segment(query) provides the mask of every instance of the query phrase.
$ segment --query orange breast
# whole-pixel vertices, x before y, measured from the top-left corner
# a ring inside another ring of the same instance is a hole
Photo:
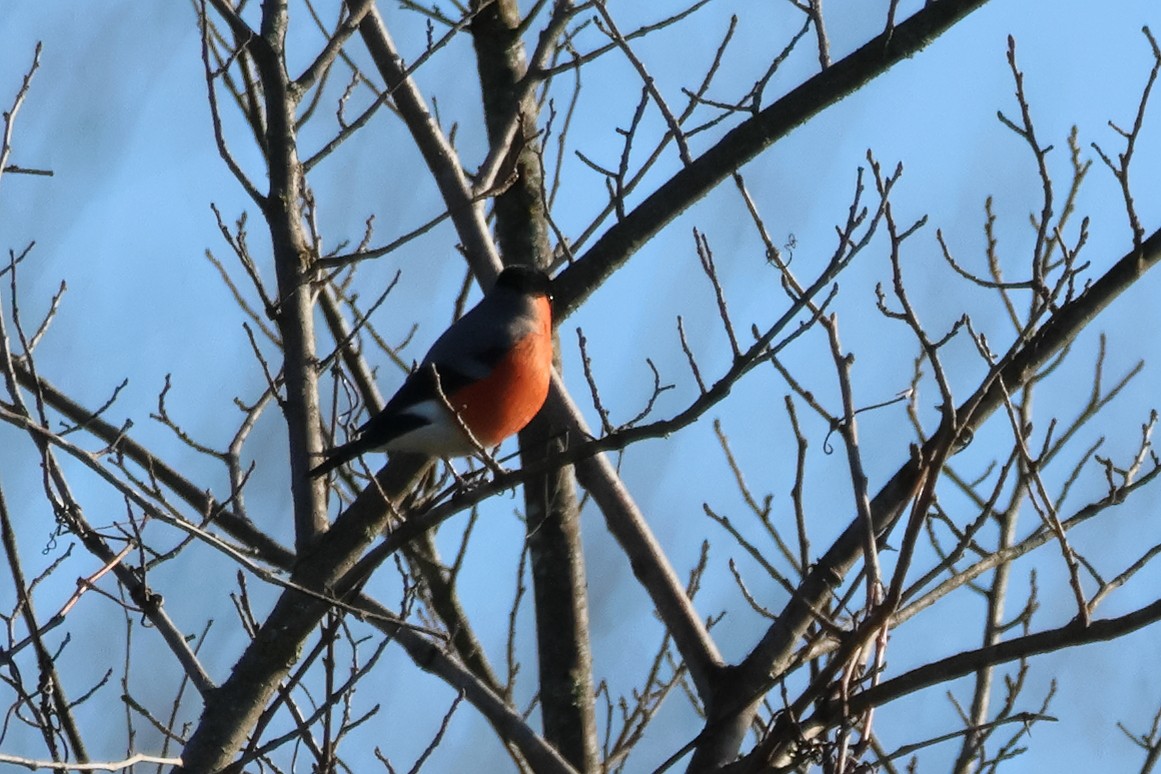
[[[538,316],[543,322],[542,326],[519,342],[504,359],[499,362],[487,378],[455,392],[449,399],[482,447],[490,447],[522,429],[541,408],[546,398],[551,374],[552,352],[551,320],[546,297],[536,301],[543,306]]]

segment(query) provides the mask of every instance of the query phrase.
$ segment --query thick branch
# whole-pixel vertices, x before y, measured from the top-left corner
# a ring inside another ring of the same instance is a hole
[[[1161,620],[1161,598],[1150,604],[1118,617],[1087,622],[1075,619],[1060,627],[991,644],[934,661],[867,689],[847,699],[847,711],[853,716],[923,688],[947,682],[986,668],[1027,658],[1036,655],[1081,645],[1113,640]],[[833,719],[838,708],[832,703],[816,718],[820,722],[827,717]]]
[[[596,454],[576,462],[577,478],[605,515],[608,528],[621,545],[638,580],[646,590],[666,625],[699,693],[703,698],[711,695],[723,660],[703,621],[686,594],[685,588],[649,528],[638,508],[604,454]],[[565,390],[553,388],[545,409],[546,414],[555,425],[566,428],[569,437],[588,438],[591,433]],[[554,375],[554,385],[559,381]]]
[[[279,296],[275,311],[284,357],[283,373],[285,394],[281,404],[287,425],[291,484],[297,551],[303,552],[327,528],[322,482],[307,475],[322,449],[314,349],[313,300],[308,269],[311,250],[303,228],[301,209],[306,186],[298,156],[295,128],[296,95],[286,68],[284,48],[288,13],[285,3],[272,2],[264,4],[260,37],[252,40],[248,48],[259,71],[266,114],[265,143],[269,191],[260,201],[270,234]]]
[[[910,458],[879,491],[870,504],[876,534],[886,536],[925,478],[939,472],[924,469],[923,460],[932,459],[954,434],[974,431],[1003,403],[1004,389],[1016,390],[1025,384],[1102,311],[1161,258],[1161,231],[1157,231],[1141,244],[1141,248],[1127,254],[1076,298],[1063,305],[1031,336],[1001,360],[1002,367],[983,382],[973,395],[959,406],[955,414],[959,427],[949,427],[945,421],[917,453]],[[819,609],[861,555],[865,524],[856,518],[818,561],[761,641],[740,665],[730,671],[729,688],[718,695],[722,717],[711,720],[699,754],[711,754],[721,764],[735,756],[754,709],[754,702],[793,661],[798,643],[815,617],[813,611]]]
[[[489,233],[481,205],[474,201],[455,152],[430,113],[414,81],[408,74],[377,9],[373,7],[361,21],[359,31],[377,69],[384,79],[404,121],[430,170],[440,191],[474,274],[488,286],[499,270],[500,259]],[[347,0],[352,13],[357,10],[358,0]]]
[[[911,57],[973,10],[983,6],[988,0],[945,0],[927,5],[905,22],[875,38],[856,51],[805,82],[780,99],[728,132],[718,143],[684,167],[615,224],[593,246],[558,277],[555,290],[557,315],[562,319],[576,310],[588,295],[670,221],[770,145],[813,116],[857,90],[901,60]]]
[[[574,472],[568,465],[549,469],[527,481],[523,489],[537,631],[541,712],[546,737],[577,770],[598,771],[599,764],[587,597]],[[511,159],[514,179],[494,199],[495,228],[505,262],[546,266],[549,262],[548,220],[543,192],[543,173],[536,135],[538,112],[526,75],[527,63],[520,35],[521,17],[515,0],[500,0],[480,7],[470,25],[475,50],[489,141],[495,155]],[[520,434],[521,458],[525,465],[543,460],[563,444],[557,429],[543,416]],[[557,12],[566,16],[569,3],[558,3]]]
[[[296,660],[302,644],[330,607],[329,602],[288,589],[281,596],[224,683],[208,697],[201,718],[182,754],[185,772],[211,772],[224,768],[242,747],[266,705]],[[397,456],[377,477],[375,483],[360,494],[347,510],[299,561],[292,576],[295,585],[324,592],[337,589],[340,580],[356,562],[359,556],[386,526],[389,513],[384,494],[394,500],[409,490],[427,463],[421,458]]]

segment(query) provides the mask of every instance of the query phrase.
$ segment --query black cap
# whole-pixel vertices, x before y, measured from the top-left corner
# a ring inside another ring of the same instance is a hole
[[[525,293],[533,295],[542,295],[551,297],[552,281],[545,272],[535,267],[524,265],[510,265],[503,269],[496,281],[496,287],[506,287],[521,293]]]

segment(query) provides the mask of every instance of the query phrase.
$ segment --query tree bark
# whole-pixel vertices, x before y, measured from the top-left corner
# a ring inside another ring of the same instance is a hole
[[[537,625],[541,711],[546,739],[579,771],[599,771],[587,599],[574,470],[568,465],[530,479],[523,488]],[[516,134],[507,153],[514,155],[513,183],[494,199],[497,236],[505,262],[546,266],[550,255],[541,163],[535,139],[538,111],[531,94],[521,98],[520,83],[528,68],[519,34],[520,14],[515,0],[501,0],[479,8],[471,26],[480,77],[486,125],[493,152],[507,142],[506,131],[513,116],[518,115]],[[527,465],[560,448],[559,432],[543,415],[520,435],[522,463]]]

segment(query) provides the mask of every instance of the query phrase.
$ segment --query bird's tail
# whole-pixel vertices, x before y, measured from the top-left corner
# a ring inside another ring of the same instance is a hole
[[[309,471],[309,477],[314,478],[323,476],[361,455],[365,450],[359,439],[339,446],[327,452],[324,461]]]

